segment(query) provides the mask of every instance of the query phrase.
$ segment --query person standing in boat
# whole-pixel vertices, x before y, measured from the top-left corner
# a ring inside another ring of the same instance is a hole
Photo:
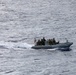
[[[41,41],[42,45],[45,45],[45,42],[46,40],[44,36],[42,40],[41,38]]]

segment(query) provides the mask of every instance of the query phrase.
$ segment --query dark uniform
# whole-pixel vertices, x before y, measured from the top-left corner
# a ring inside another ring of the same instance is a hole
[[[41,41],[42,45],[45,45],[45,41],[46,41],[44,37],[43,36],[43,40],[42,38]]]

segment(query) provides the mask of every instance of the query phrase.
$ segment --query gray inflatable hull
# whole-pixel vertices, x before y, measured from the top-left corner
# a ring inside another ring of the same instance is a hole
[[[33,49],[47,49],[60,48],[68,48],[74,43],[70,42],[65,42],[67,43],[61,43],[54,45],[42,45],[36,46],[32,46]]]

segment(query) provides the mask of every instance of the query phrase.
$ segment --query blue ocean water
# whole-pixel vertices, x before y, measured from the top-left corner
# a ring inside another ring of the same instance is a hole
[[[6,0],[1,0],[0,3],[0,75],[75,75],[76,73],[76,45],[75,47],[76,43],[76,1],[74,0]],[[39,38],[43,37],[43,36],[48,39],[49,38],[56,38],[56,40],[61,40],[59,41],[64,42],[66,37],[69,41],[73,42],[73,44],[71,47],[71,51],[64,51],[64,52],[54,49],[48,50],[44,49],[46,50],[40,49],[42,50],[37,50],[31,49],[31,45],[32,47],[34,44],[33,42],[34,38]]]

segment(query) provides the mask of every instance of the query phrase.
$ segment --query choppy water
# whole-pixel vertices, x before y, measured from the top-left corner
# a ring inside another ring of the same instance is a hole
[[[1,0],[0,3],[0,75],[75,75],[76,73],[76,45],[75,47],[76,43],[76,1],[74,0]],[[63,52],[55,49],[49,50],[37,50],[31,49],[31,47],[33,44],[33,40],[36,36],[36,38],[40,38],[42,37],[44,36],[47,38],[55,38],[58,40],[65,41],[65,37],[66,38],[74,43],[71,47],[72,50],[71,51]]]

